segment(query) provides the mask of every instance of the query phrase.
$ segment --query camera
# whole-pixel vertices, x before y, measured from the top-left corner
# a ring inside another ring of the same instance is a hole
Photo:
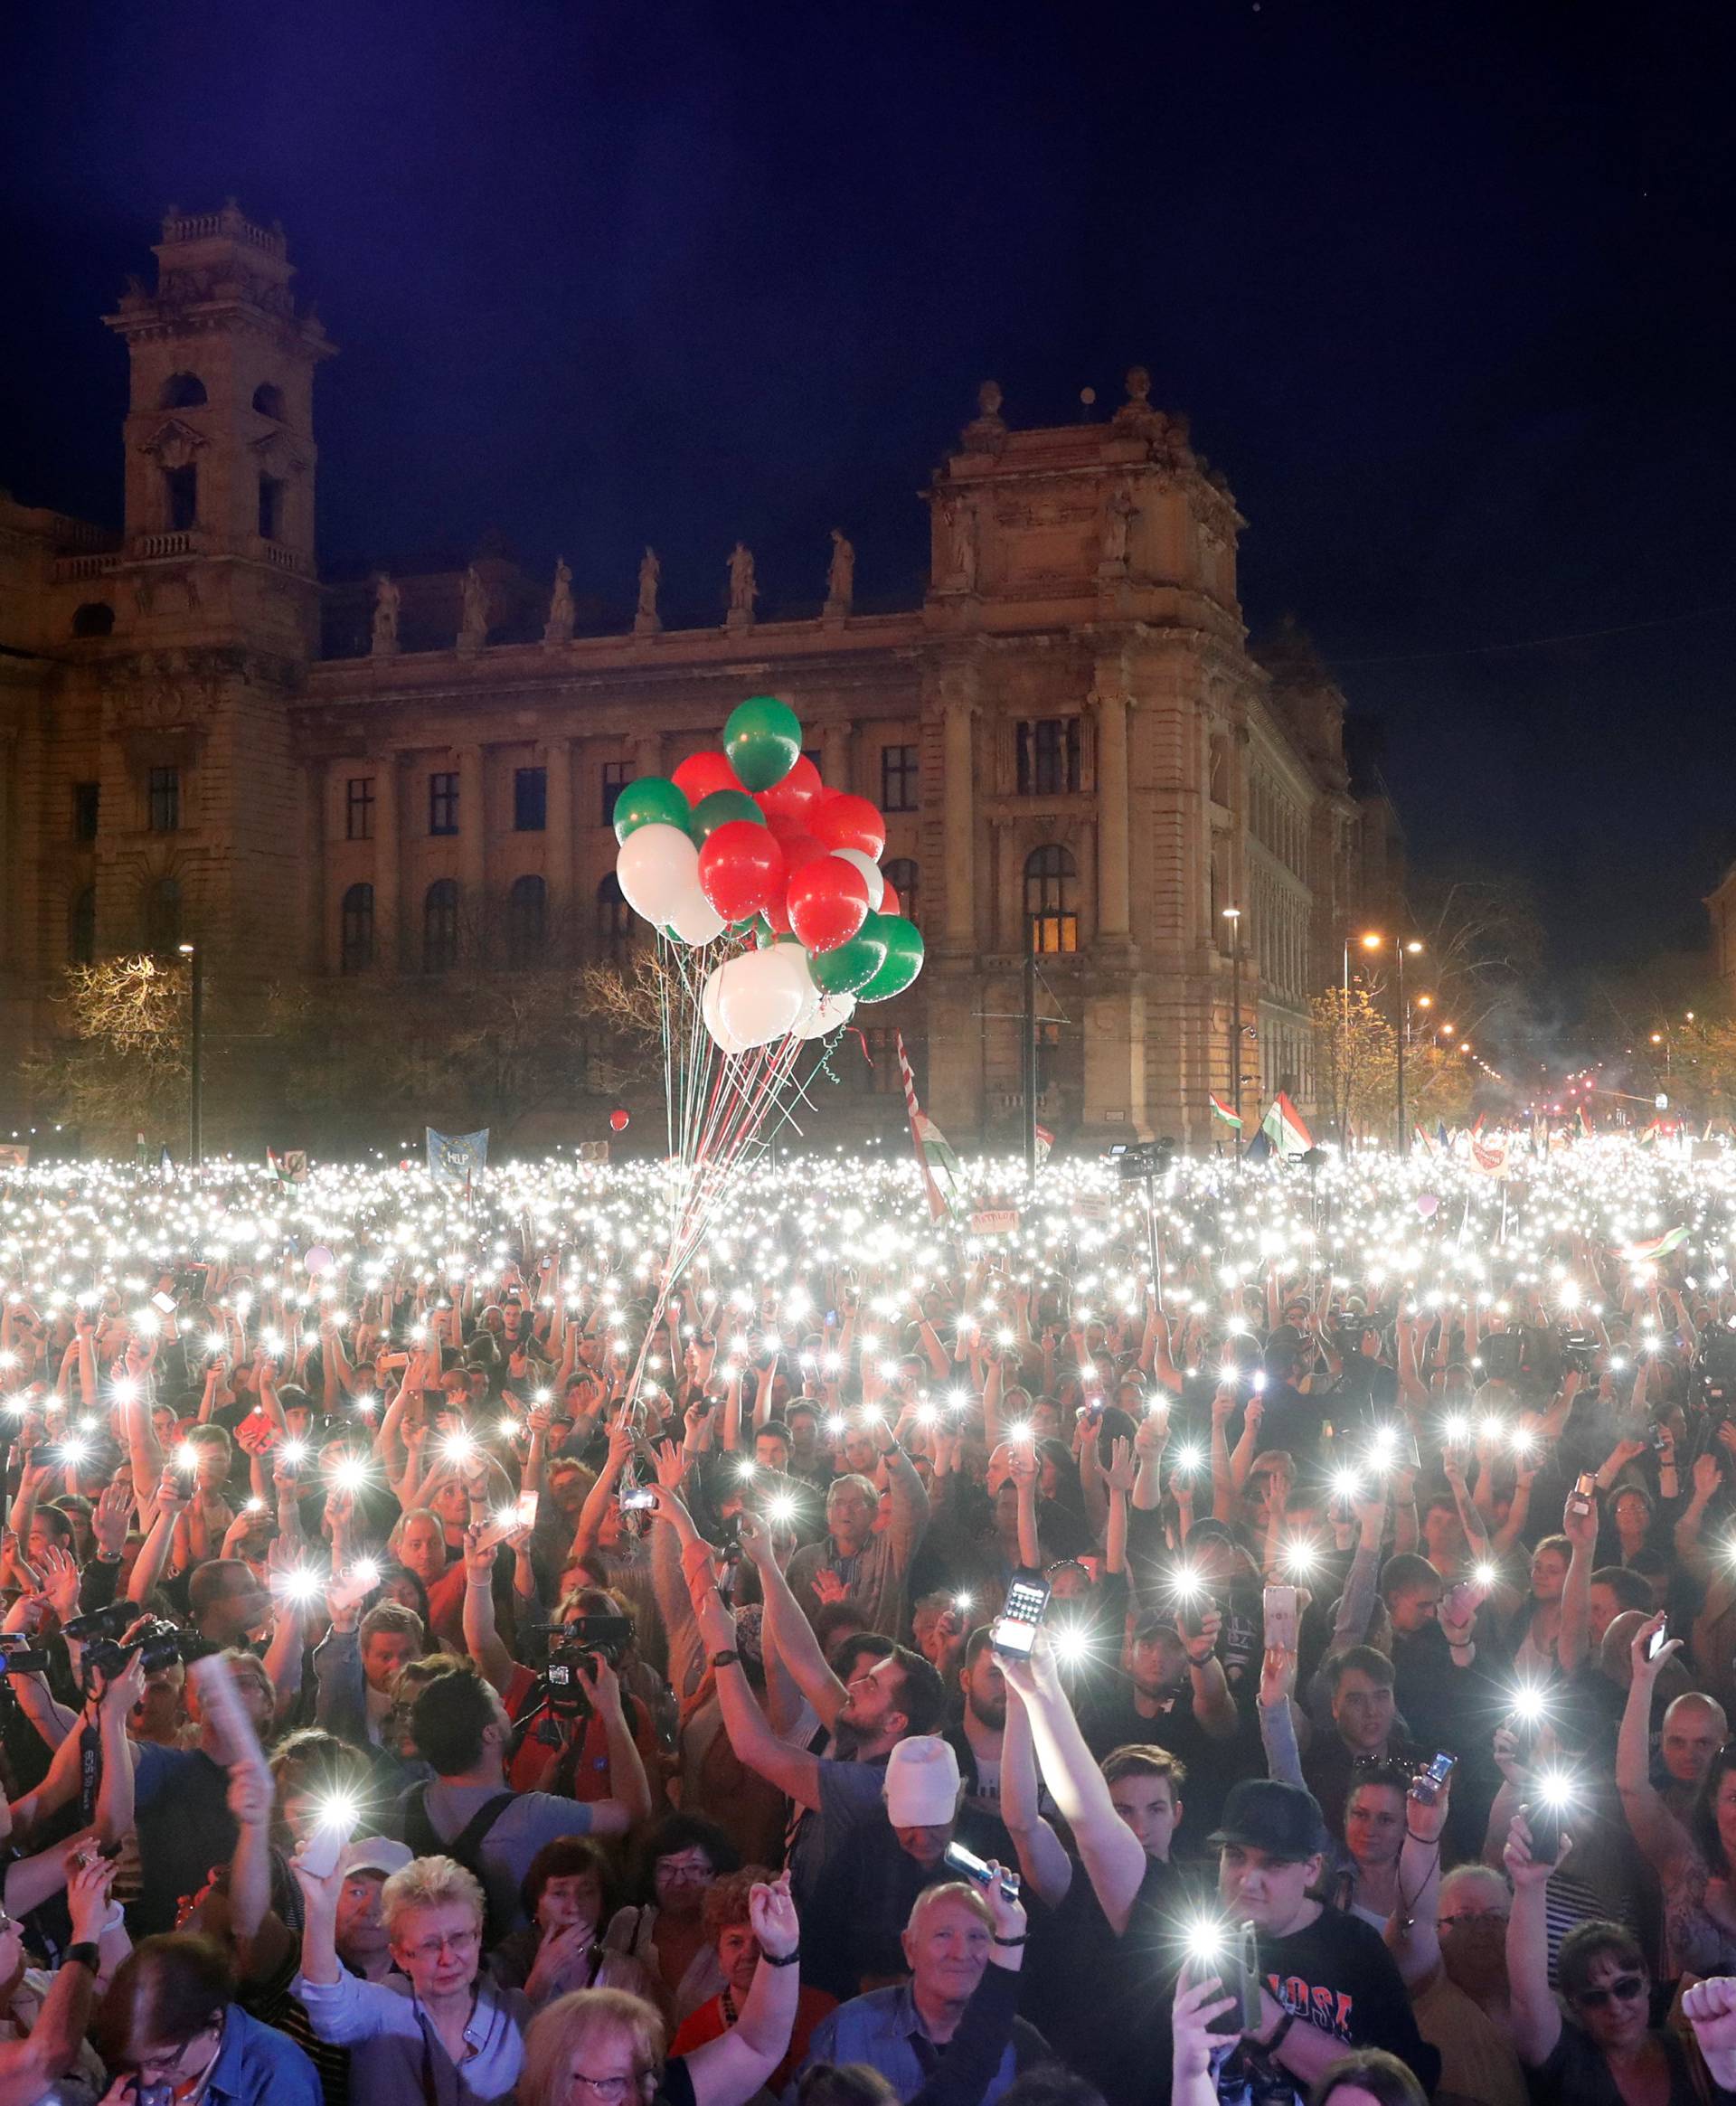
[[[599,1662],[617,1668],[632,1639],[633,1629],[630,1618],[610,1615],[582,1616],[553,1629],[545,1677],[550,1708],[561,1718],[589,1717],[590,1706],[579,1670],[594,1675]]]
[[[108,1681],[122,1672],[136,1654],[146,1672],[154,1672],[190,1657],[184,1647],[185,1634],[174,1623],[154,1618],[146,1620],[129,1639],[122,1640],[107,1637],[99,1638],[87,1647],[82,1663],[87,1675],[99,1670]]]
[[[29,1632],[0,1632],[0,1675],[46,1672],[50,1665],[49,1652],[31,1645]]]
[[[1163,1137],[1149,1142],[1115,1143],[1109,1151],[1109,1160],[1123,1180],[1163,1178],[1172,1166],[1176,1145],[1172,1137]]]
[[[66,1639],[88,1644],[96,1639],[119,1639],[137,1618],[137,1605],[130,1601],[118,1601],[70,1620],[62,1626],[62,1634]]]

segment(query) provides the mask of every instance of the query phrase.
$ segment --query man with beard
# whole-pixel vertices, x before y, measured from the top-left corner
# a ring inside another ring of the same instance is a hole
[[[1003,1739],[1007,1717],[1006,1685],[997,1658],[992,1648],[989,1629],[982,1626],[972,1634],[967,1645],[964,1666],[958,1678],[963,1702],[961,1719],[944,1735],[956,1753],[964,1784],[964,1804],[975,1814],[999,1824]],[[1002,1832],[997,1839],[999,1846],[987,1853],[1006,1864],[1012,1857],[1010,1838]]]
[[[1419,1777],[1405,1799],[1406,1834],[1399,1866],[1400,1905],[1388,1928],[1388,1942],[1408,1990],[1420,2034],[1441,2054],[1441,2075],[1433,2097],[1437,2106],[1526,2106],[1528,2090],[1510,2031],[1505,1940],[1512,1894],[1505,1876],[1484,1865],[1466,1865],[1440,1877],[1441,1835],[1448,1823],[1451,1784]]]

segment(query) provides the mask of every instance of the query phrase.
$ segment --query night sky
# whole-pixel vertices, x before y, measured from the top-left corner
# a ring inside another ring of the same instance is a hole
[[[492,529],[539,575],[564,551],[580,590],[627,611],[640,544],[658,546],[673,619],[719,619],[727,550],[739,534],[757,551],[765,615],[818,601],[832,524],[854,535],[861,606],[909,603],[927,554],[919,490],[993,374],[1014,424],[1076,417],[1087,384],[1105,414],[1136,360],[1231,483],[1244,515],[1241,593],[1256,634],[1294,611],[1386,733],[1386,769],[1419,864],[1509,870],[1537,888],[1560,973],[1702,941],[1700,897],[1736,845],[1736,532],[1730,58],[1710,7],[1195,1],[1166,6],[577,5],[577,0],[186,0],[174,10],[14,0],[0,28],[6,116],[0,214],[10,312],[0,351],[0,481],[22,499],[118,519],[125,354],[97,321],[147,254],[164,205],[206,210],[231,193],[254,217],[285,222],[301,280],[343,351],[317,383],[322,557],[327,565],[467,552]]]

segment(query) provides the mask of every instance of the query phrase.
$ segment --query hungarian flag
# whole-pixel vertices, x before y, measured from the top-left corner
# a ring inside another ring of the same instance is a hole
[[[1286,1093],[1279,1091],[1269,1110],[1260,1129],[1267,1137],[1274,1151],[1281,1157],[1297,1157],[1311,1149],[1314,1145],[1312,1134]]]
[[[1241,1130],[1243,1124],[1242,1118],[1221,1098],[1214,1093],[1210,1093],[1209,1100],[1212,1114],[1219,1119],[1238,1132]]]
[[[958,1160],[939,1129],[919,1106],[913,1075],[901,1032],[895,1032],[894,1040],[915,1157],[922,1175],[933,1221],[944,1220],[952,1209],[951,1200],[956,1189]],[[937,1166],[947,1179],[948,1190],[944,1195],[934,1174]]]
[[[1578,1131],[1581,1138],[1590,1138],[1593,1131],[1593,1127],[1584,1105],[1577,1107]]]
[[[1687,1239],[1690,1231],[1684,1223],[1658,1237],[1632,1243],[1622,1248],[1619,1254],[1625,1261],[1631,1263],[1649,1262],[1667,1255],[1681,1246]]]

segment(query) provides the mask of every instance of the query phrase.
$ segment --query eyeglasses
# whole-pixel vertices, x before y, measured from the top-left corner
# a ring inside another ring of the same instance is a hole
[[[134,2066],[140,2079],[154,2079],[159,2082],[184,2073],[182,2066],[188,2053],[199,2041],[213,2032],[221,2030],[221,2020],[213,2020],[168,2056],[139,2057]]]
[[[620,2075],[596,2077],[575,2072],[571,2080],[575,2088],[580,2087],[607,2106],[619,2106],[636,2088],[638,2082],[637,2078]]]
[[[1571,2000],[1587,2009],[1602,2009],[1617,1999],[1626,2003],[1635,2001],[1646,1991],[1646,1984],[1644,1977],[1637,1975],[1620,1976],[1605,1987],[1580,1990]]]
[[[655,1869],[656,1878],[688,1882],[703,1882],[713,1877],[713,1866],[708,1862],[702,1860],[666,1858],[658,1861]]]
[[[480,1933],[474,1929],[426,1940],[404,1950],[408,1958],[427,1964],[435,1963],[449,1949],[456,1958],[463,1959],[476,1952],[480,1945]]]

